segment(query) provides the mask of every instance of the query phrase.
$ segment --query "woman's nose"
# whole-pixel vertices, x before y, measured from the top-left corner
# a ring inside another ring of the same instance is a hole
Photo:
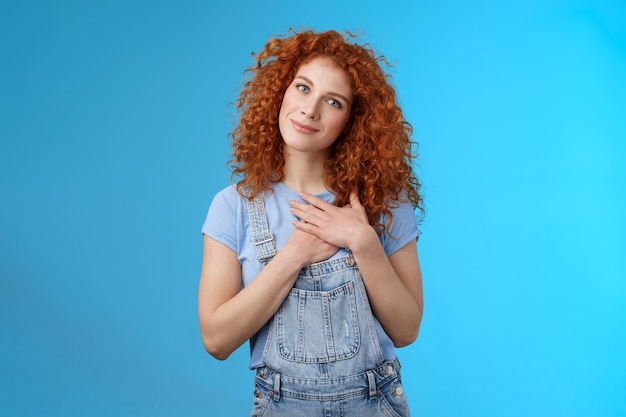
[[[317,120],[319,117],[319,107],[317,100],[309,99],[310,100],[305,100],[302,104],[300,112],[304,116],[313,120]]]

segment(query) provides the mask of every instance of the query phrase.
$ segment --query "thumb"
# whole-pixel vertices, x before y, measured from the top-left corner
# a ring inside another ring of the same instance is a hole
[[[354,208],[361,207],[361,204],[358,196],[358,192],[356,191],[352,191],[350,195],[350,205]]]

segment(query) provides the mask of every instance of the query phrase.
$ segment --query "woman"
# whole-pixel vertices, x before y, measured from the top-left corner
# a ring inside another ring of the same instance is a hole
[[[199,290],[199,318],[204,346],[209,353],[222,361],[248,339],[251,347],[250,367],[256,370],[253,416],[310,416],[314,415],[369,416],[408,416],[408,408],[400,380],[399,365],[394,348],[411,344],[417,337],[423,310],[421,274],[416,243],[420,233],[413,209],[422,210],[420,184],[411,167],[411,126],[405,121],[395,99],[395,93],[372,50],[350,42],[348,37],[333,31],[318,33],[306,31],[270,40],[258,56],[239,97],[240,122],[233,132],[233,173],[240,181],[216,194],[204,224],[204,254]]]

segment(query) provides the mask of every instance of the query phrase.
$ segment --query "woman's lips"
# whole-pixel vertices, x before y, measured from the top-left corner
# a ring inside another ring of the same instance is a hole
[[[291,123],[295,130],[302,133],[308,134],[317,132],[319,130],[300,122],[294,120],[290,120]]]

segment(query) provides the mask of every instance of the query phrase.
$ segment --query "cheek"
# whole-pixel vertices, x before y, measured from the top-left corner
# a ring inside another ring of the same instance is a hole
[[[343,132],[347,125],[349,121],[349,115],[338,118],[334,123],[333,126],[335,130],[339,132]]]
[[[286,127],[287,120],[287,116],[289,113],[290,101],[287,95],[285,95],[282,100],[281,105],[279,109],[278,122],[278,126],[280,134],[284,137],[284,130]]]
[[[293,107],[293,103],[294,101],[289,92],[286,92],[283,97],[280,108],[280,112],[279,110],[280,115],[286,114],[290,112],[290,108]]]

